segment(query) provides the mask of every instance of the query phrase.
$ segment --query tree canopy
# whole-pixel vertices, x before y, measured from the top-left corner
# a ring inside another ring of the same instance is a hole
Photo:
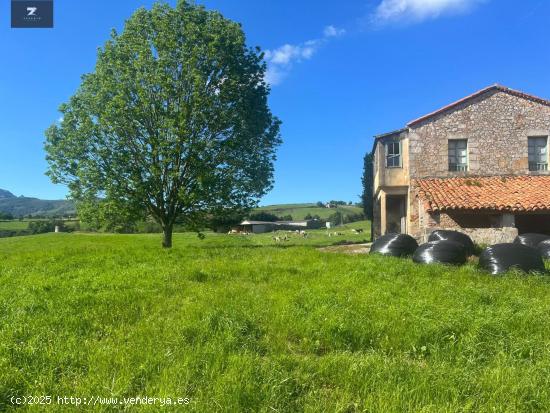
[[[362,179],[363,189],[362,196],[361,196],[364,214],[368,220],[373,220],[373,188],[374,182],[373,159],[373,154],[369,152],[364,157],[364,166]]]
[[[140,8],[127,20],[121,34],[113,31],[110,40],[99,50],[94,72],[84,75],[79,89],[60,109],[63,120],[47,129],[45,146],[49,167],[48,174],[54,182],[67,184],[72,197],[84,208],[105,203],[125,217],[151,216],[162,226],[164,233],[163,247],[171,247],[173,226],[176,220],[198,230],[212,214],[229,213],[250,209],[272,187],[275,150],[281,142],[278,119],[272,115],[267,102],[269,88],[264,79],[266,67],[261,50],[247,47],[240,25],[202,7],[179,1],[174,8],[159,2],[149,10]]]

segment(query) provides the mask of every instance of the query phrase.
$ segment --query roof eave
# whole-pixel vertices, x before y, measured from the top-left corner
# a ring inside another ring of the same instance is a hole
[[[500,91],[519,97],[550,106],[550,100],[545,99],[520,91],[495,83],[474,93],[427,114],[422,116],[407,123],[407,127],[412,127],[437,115],[445,112],[463,103],[480,96],[491,91],[496,90]]]
[[[394,135],[397,135],[407,131],[409,129],[406,127],[404,128],[403,128],[377,135],[374,136],[374,140],[372,149],[371,153],[373,153],[375,149],[377,143],[379,139]]]

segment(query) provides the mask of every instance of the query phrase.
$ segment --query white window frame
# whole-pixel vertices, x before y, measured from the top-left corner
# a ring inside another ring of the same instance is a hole
[[[529,170],[534,172],[539,171],[548,171],[548,136],[540,135],[542,136],[528,136],[528,164]],[[544,144],[539,144],[542,142]]]
[[[402,145],[400,140],[392,140],[384,143],[385,155],[385,168],[402,168]],[[398,153],[395,153],[396,146],[398,149]],[[393,153],[390,153],[390,148],[391,148]],[[397,164],[395,164],[395,159],[397,159]],[[388,161],[391,159],[391,162]]]
[[[468,163],[468,139],[448,139],[448,170],[452,172],[464,172],[468,171],[469,167]],[[458,142],[462,143],[463,141],[465,144],[465,148],[457,147]],[[458,161],[462,158],[464,159],[464,163]],[[460,155],[459,151],[465,151]],[[452,159],[456,162],[451,162]]]

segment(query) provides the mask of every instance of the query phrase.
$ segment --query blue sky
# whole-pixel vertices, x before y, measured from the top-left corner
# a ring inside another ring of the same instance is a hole
[[[262,204],[340,199],[357,201],[361,189],[362,157],[371,148],[373,135],[400,128],[408,121],[493,83],[498,83],[546,98],[550,98],[550,24],[550,2],[542,0],[381,0],[312,1],[200,0],[207,8],[219,10],[227,17],[242,23],[249,44],[269,51],[270,80],[273,84],[269,103],[273,112],[283,121],[282,132],[284,143],[279,149],[274,189],[262,200]],[[0,13],[0,187],[16,194],[50,199],[66,197],[66,188],[52,184],[44,174],[47,167],[43,150],[44,130],[59,117],[57,107],[77,90],[82,74],[93,70],[97,48],[105,42],[112,27],[120,29],[125,19],[139,6],[151,6],[151,0],[91,1],[55,0],[55,29],[9,29],[9,1],[1,2]]]

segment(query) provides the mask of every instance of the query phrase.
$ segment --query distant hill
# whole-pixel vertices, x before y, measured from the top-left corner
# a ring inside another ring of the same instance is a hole
[[[0,199],[6,199],[15,198],[17,197],[10,192],[6,190],[0,189]]]
[[[25,197],[17,197],[7,190],[0,189],[0,212],[9,213],[16,217],[32,215],[42,215],[46,216],[63,215],[70,215],[75,214],[75,207],[72,201],[66,200],[43,200],[35,198]]]
[[[294,220],[302,220],[308,214],[312,216],[318,215],[322,219],[326,219],[331,215],[338,211],[344,215],[359,214],[363,212],[361,207],[353,205],[339,205],[333,208],[320,207],[313,203],[304,203],[300,204],[284,204],[264,206],[256,209],[252,212],[265,212],[280,216],[291,215]]]

